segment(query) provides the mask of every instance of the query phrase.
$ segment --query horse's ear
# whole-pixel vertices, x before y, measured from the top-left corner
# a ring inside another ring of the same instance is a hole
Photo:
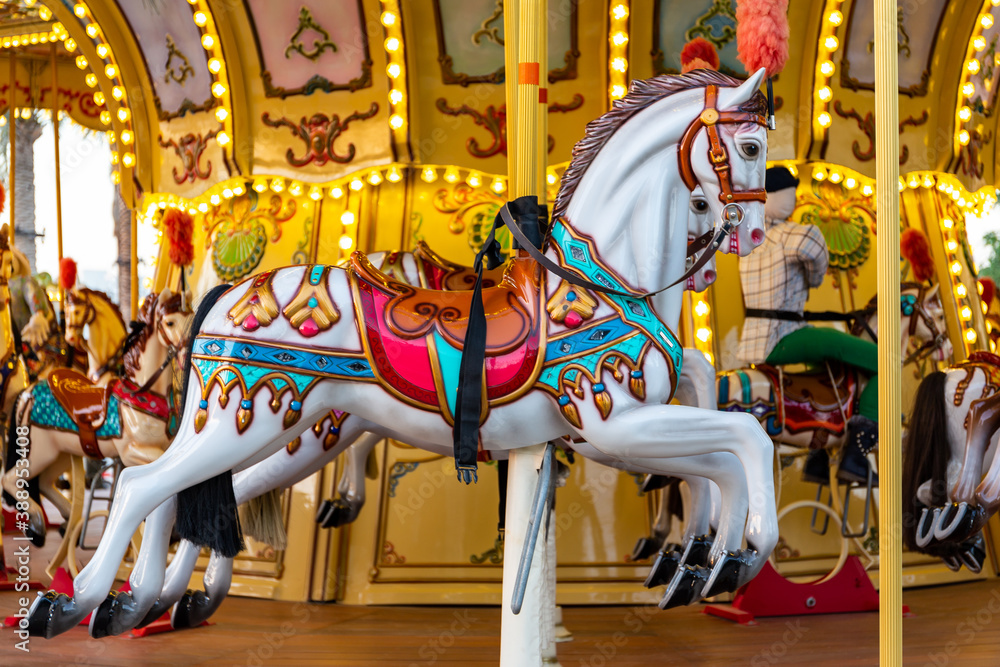
[[[746,103],[754,94],[758,92],[763,81],[766,75],[766,70],[762,67],[749,77],[746,81],[733,91],[732,96],[727,102],[726,108],[731,108],[738,107]]]
[[[931,301],[939,298],[940,283],[935,283],[928,291],[926,295],[926,300]]]
[[[161,303],[167,303],[173,295],[172,291],[168,288],[164,288],[164,290],[159,294],[158,301]]]

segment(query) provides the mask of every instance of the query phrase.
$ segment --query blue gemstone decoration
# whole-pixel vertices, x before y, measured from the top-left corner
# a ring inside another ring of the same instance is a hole
[[[207,409],[208,407],[208,401],[203,399],[199,402],[199,408],[202,409]]]
[[[312,267],[310,274],[309,279],[310,284],[314,286],[319,284],[323,272],[324,266],[322,265],[316,265]]]
[[[316,298],[312,297],[308,300],[307,305],[311,308],[315,308],[318,306],[318,302]]]
[[[241,408],[247,410],[252,409],[252,405],[253,405],[251,400],[249,400],[245,399],[241,401]]]
[[[632,371],[630,374],[632,378],[637,379],[642,378],[644,373],[640,370],[635,370],[637,371]]]
[[[577,295],[575,294],[576,293],[571,291],[567,293],[566,297],[567,301],[573,302],[577,299]]]
[[[598,383],[593,385],[593,392],[596,393],[600,393],[604,391],[605,391],[605,387],[603,383]]]
[[[330,433],[336,435],[340,433],[340,428],[335,426],[331,426],[329,430]]]
[[[570,401],[569,397],[565,395],[561,395],[558,400],[559,406],[563,406],[567,405]]]
[[[302,405],[300,401],[294,400],[290,402],[290,409],[293,411],[297,412],[301,410]]]

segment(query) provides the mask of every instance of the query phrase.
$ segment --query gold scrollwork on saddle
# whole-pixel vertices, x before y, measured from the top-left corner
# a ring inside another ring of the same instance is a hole
[[[259,328],[268,326],[279,314],[279,308],[272,289],[272,281],[276,271],[272,270],[261,274],[254,278],[250,286],[244,294],[230,310],[228,316],[235,326],[241,326],[245,331],[252,332]]]
[[[328,329],[340,319],[340,315],[329,294],[328,283],[329,266],[315,265],[306,271],[298,292],[282,311],[291,324],[302,336],[311,337]]]
[[[585,321],[591,319],[598,304],[597,300],[590,295],[586,290],[574,286],[563,279],[556,291],[548,301],[546,308],[553,321],[563,323],[570,328],[576,328]]]

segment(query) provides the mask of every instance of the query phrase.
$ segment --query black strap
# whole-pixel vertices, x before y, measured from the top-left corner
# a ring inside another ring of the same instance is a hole
[[[746,311],[746,317],[796,322],[801,322],[805,320],[803,314],[792,311],[788,311],[765,309],[748,308]]]

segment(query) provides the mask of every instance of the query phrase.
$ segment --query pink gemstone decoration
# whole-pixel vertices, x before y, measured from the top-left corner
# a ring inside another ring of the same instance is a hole
[[[575,311],[569,311],[564,318],[564,322],[567,327],[572,328],[576,328],[584,321],[580,314]]]
[[[259,323],[257,319],[253,313],[249,313],[242,323],[243,328],[247,331],[254,331],[260,327]]]
[[[319,333],[319,327],[311,317],[300,325],[299,330],[300,334],[306,337],[312,337]]]

